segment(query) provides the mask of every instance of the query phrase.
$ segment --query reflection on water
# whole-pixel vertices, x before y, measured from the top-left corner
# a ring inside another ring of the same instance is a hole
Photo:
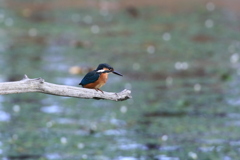
[[[57,105],[53,105],[51,106],[46,106],[41,108],[41,110],[42,112],[54,114],[55,113],[60,113],[64,110],[59,106]]]
[[[181,160],[179,158],[175,157],[169,157],[165,155],[159,155],[155,157],[157,160]]]
[[[133,150],[140,149],[144,150],[147,149],[144,145],[135,143],[131,143],[127,142],[130,144],[125,143],[127,144],[122,144],[118,146],[119,149],[124,150]]]
[[[44,156],[46,157],[46,158],[50,160],[60,159],[63,157],[58,153],[50,153]]]
[[[123,157],[121,156],[119,157],[115,160],[139,160],[137,158],[131,157]]]
[[[230,141],[230,145],[235,146],[240,146],[240,140],[236,140],[238,141]]]
[[[0,121],[10,121],[11,117],[12,116],[8,113],[0,110]]]
[[[226,142],[224,139],[207,139],[202,141],[204,141],[204,143],[211,145],[222,144]]]
[[[78,123],[75,119],[65,118],[58,118],[56,121],[57,123],[62,124],[74,124]]]
[[[240,113],[230,113],[226,116],[233,119],[239,119],[240,117]]]
[[[128,132],[125,130],[118,130],[120,129],[116,130],[110,129],[112,130],[108,130],[104,131],[104,133],[103,134],[107,136],[112,136],[110,135],[115,136],[123,136],[127,134]]]
[[[4,100],[4,96],[0,96],[0,102],[2,103]]]
[[[216,146],[206,146],[198,148],[203,152],[210,152],[214,151],[215,147]]]
[[[171,157],[164,155],[157,155],[152,158],[149,159],[160,160],[181,160],[179,158],[175,157]],[[123,157],[121,156],[113,160],[147,160],[150,158],[140,157],[142,158],[128,157]]]
[[[240,126],[240,120],[235,120],[233,121],[228,121],[226,124],[226,125],[231,126],[236,126],[236,127]]]
[[[166,151],[174,151],[180,148],[180,146],[163,146],[159,148],[161,149],[159,150]]]
[[[240,104],[240,99],[236,98],[238,99],[229,99],[226,101],[230,104],[229,105],[235,106],[239,106]]]

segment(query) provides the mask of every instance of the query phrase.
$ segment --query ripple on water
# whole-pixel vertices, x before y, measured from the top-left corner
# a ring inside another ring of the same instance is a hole
[[[180,148],[180,146],[162,146],[160,149],[160,150],[165,151],[174,151]]]
[[[107,130],[102,134],[109,136],[113,135],[118,136],[122,136],[127,134],[127,131],[125,130],[119,130],[115,129],[117,130],[112,129],[111,130]]]
[[[50,154],[46,154],[45,157],[50,160],[61,159],[62,158],[60,154],[56,153],[48,153]]]
[[[153,158],[156,160],[181,160],[177,157],[169,157],[165,155],[158,155]],[[140,158],[131,157],[127,157],[119,156],[121,157],[117,157],[117,158],[113,160],[140,160],[138,159]],[[145,157],[141,157],[140,159],[143,160],[147,160],[150,158]]]
[[[240,146],[240,140],[236,141],[230,141],[230,145],[233,146]]]
[[[52,114],[57,113],[61,113],[63,111],[62,108],[56,105],[51,105],[53,106],[45,106],[41,108],[41,110],[42,112]]]
[[[240,126],[240,119],[239,121],[240,117],[240,114],[238,113],[231,113],[227,114],[227,117],[233,119],[227,122],[226,123],[227,126]]]
[[[77,124],[78,123],[75,119],[65,118],[58,118],[56,121],[57,123],[62,124]]]
[[[240,118],[240,114],[238,113],[231,113],[227,114],[227,117],[235,119],[238,118]]]
[[[4,96],[0,96],[0,102],[3,102],[4,100]],[[0,77],[0,80],[1,82],[5,80]]]
[[[154,158],[157,160],[181,160],[177,157],[169,157],[165,155],[159,155]]]
[[[119,137],[115,140],[117,141],[116,148],[113,149],[128,150],[134,150],[138,149],[143,150],[147,150],[147,147],[144,145],[136,142],[130,139],[125,137],[126,136],[123,136]],[[124,133],[128,131],[125,131],[123,130],[124,134],[126,134]],[[130,133],[125,133],[128,134]]]
[[[240,121],[238,120],[234,121],[230,121],[225,124],[228,126],[240,126]]]
[[[239,106],[240,104],[240,99],[228,99],[227,101],[229,105],[234,106]]]
[[[122,150],[130,150],[137,149],[146,150],[147,148],[147,147],[141,144],[135,143],[130,143],[128,144],[120,144],[118,148]]]
[[[206,144],[212,145],[221,144],[222,144],[226,142],[226,140],[220,139],[206,139],[202,141]]]
[[[114,160],[139,160],[137,158],[133,157],[125,157],[121,156],[116,159]]]
[[[212,152],[215,148],[215,146],[206,146],[198,148],[203,152]]]
[[[111,120],[110,118],[110,122],[112,125],[119,126],[125,126],[126,124],[126,122],[125,121],[113,118]]]

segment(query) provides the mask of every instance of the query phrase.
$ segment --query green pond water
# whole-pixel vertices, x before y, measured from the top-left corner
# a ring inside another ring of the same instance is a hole
[[[42,160],[189,160],[193,159],[208,160],[235,160],[239,158],[240,150],[240,118],[239,61],[240,44],[239,40],[240,34],[239,29],[240,23],[234,15],[226,11],[219,10],[209,11],[203,5],[192,12],[171,13],[159,12],[157,8],[151,7],[137,9],[138,17],[133,16],[125,10],[105,12],[94,9],[63,9],[38,11],[26,16],[24,11],[16,11],[9,8],[0,7],[0,63],[1,69],[0,78],[1,82],[21,80],[26,73],[30,78],[42,77],[46,82],[73,86],[77,86],[86,72],[76,75],[69,72],[70,68],[74,66],[85,68],[91,67],[95,68],[99,63],[107,62],[124,75],[123,77],[110,75],[108,83],[102,88],[104,91],[119,92],[126,88],[131,90],[133,98],[122,102],[116,102],[104,100],[92,100],[61,97],[37,93],[32,93],[5,95],[0,96],[0,159],[5,160],[23,159]]]

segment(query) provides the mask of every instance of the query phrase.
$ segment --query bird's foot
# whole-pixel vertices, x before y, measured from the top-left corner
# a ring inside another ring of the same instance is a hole
[[[95,88],[96,91],[101,91],[104,95],[104,92],[98,88]]]

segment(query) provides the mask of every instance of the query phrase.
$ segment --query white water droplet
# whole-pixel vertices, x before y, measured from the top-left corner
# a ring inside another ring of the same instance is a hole
[[[199,92],[201,89],[201,85],[199,84],[195,84],[194,86],[194,90],[195,92]]]
[[[79,149],[82,149],[86,146],[82,143],[78,143],[78,145],[77,145]]]
[[[121,106],[120,110],[122,113],[126,113],[127,111],[127,107],[125,106]]]
[[[212,28],[214,25],[214,24],[213,20],[209,19],[208,18],[205,22],[205,26],[208,28]]]
[[[171,34],[167,32],[165,32],[162,37],[164,39],[162,40],[169,41],[171,38]]]
[[[188,155],[189,157],[193,159],[197,159],[198,158],[197,154],[193,152],[189,152]]]
[[[167,141],[168,140],[168,136],[166,135],[164,135],[161,137],[162,141]]]
[[[176,62],[175,65],[175,69],[180,70],[181,68],[181,62]]]
[[[97,130],[97,126],[96,123],[91,123],[90,127],[91,127],[92,130]]]
[[[19,112],[21,108],[20,107],[19,105],[14,105],[13,108],[14,113],[15,112]]]
[[[186,62],[176,62],[175,65],[175,69],[180,70],[187,70],[189,68],[189,64]]]
[[[182,70],[186,70],[190,67],[189,66],[187,62],[182,62],[182,67],[181,65],[182,69]]]
[[[215,4],[212,2],[208,2],[206,5],[207,10],[209,11],[213,11],[215,8]]]
[[[46,123],[46,125],[49,129],[50,128],[53,126],[53,121],[50,121]]]
[[[147,47],[147,51],[150,55],[151,54],[155,53],[155,47],[151,45]]]
[[[100,29],[98,25],[94,25],[92,26],[91,27],[91,32],[95,34],[99,33]]]
[[[235,53],[231,55],[230,60],[231,63],[237,63],[239,59],[239,54],[237,53]]]
[[[66,144],[67,142],[67,138],[65,137],[61,137],[60,141],[61,141],[62,144]]]

